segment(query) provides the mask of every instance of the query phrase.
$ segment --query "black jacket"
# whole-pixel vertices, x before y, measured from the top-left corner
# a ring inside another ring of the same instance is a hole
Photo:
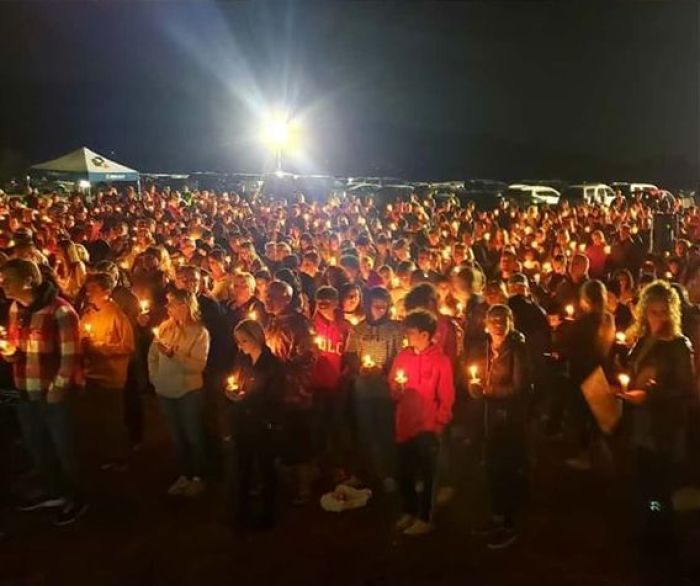
[[[242,353],[238,354],[234,368],[234,372],[237,377],[242,394],[239,399],[232,401],[232,405],[234,424],[234,434],[245,434],[262,432],[276,428],[280,424],[283,401],[284,383],[283,363],[272,354],[266,346],[255,365],[250,357]]]
[[[630,389],[647,391],[647,400],[641,405],[636,406],[627,404],[625,409],[631,414],[634,445],[661,452],[672,453],[679,447],[683,434],[686,413],[694,395],[695,384],[695,376],[692,345],[685,335],[671,340],[653,340],[648,337],[638,340],[630,352],[629,361],[631,372]]]
[[[498,354],[489,341],[484,392],[486,400],[486,433],[490,436],[497,434],[520,434],[523,430],[528,398],[531,386],[531,376],[524,334],[513,330],[507,337]]]

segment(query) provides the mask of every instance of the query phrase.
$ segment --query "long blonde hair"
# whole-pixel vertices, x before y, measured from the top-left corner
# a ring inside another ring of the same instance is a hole
[[[195,323],[201,323],[201,313],[199,304],[195,295],[183,289],[174,289],[168,292],[168,296],[172,297],[177,300],[185,303],[187,307],[190,319]]]
[[[671,337],[675,338],[682,335],[682,323],[681,302],[678,294],[669,283],[660,280],[656,280],[646,286],[642,289],[636,309],[636,324],[635,326],[637,337],[641,338],[649,334],[649,329],[647,317],[647,311],[649,304],[657,302],[664,302],[668,304],[670,319],[668,329],[665,333]]]

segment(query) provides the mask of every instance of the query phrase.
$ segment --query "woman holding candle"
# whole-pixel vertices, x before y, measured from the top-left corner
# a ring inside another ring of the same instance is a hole
[[[167,492],[171,495],[198,496],[204,489],[205,443],[203,423],[202,398],[203,374],[209,350],[209,334],[202,323],[196,298],[193,293],[177,288],[168,293],[168,319],[160,325],[149,351],[148,360],[150,376],[171,432],[180,461],[181,475]]]
[[[638,339],[629,356],[630,375],[629,390],[621,394],[628,406],[632,427],[632,445],[636,462],[639,508],[645,519],[641,544],[651,554],[669,553],[675,546],[674,517],[671,499],[674,466],[678,463],[683,440],[686,411],[693,399],[696,386],[691,343],[681,332],[681,304],[677,293],[667,282],[655,281],[642,290],[637,308],[637,321]]]
[[[495,305],[489,308],[486,319],[488,338],[485,372],[480,373],[475,365],[470,366],[468,385],[470,394],[475,398],[484,396],[485,404],[485,448],[486,468],[492,511],[492,520],[481,532],[488,536],[488,548],[497,549],[508,547],[517,540],[516,523],[518,513],[526,497],[527,485],[525,446],[525,430],[528,396],[531,388],[528,356],[524,336],[513,327],[513,314],[509,307],[502,305]]]
[[[76,245],[71,240],[65,239],[58,242],[56,253],[56,280],[63,296],[70,300],[74,300],[83,286],[86,278],[86,271],[85,264],[80,258]]]
[[[371,474],[382,481],[384,489],[388,492],[395,492],[396,486],[394,466],[395,460],[393,439],[394,423],[394,408],[387,382],[388,369],[401,347],[403,333],[401,323],[390,320],[391,295],[385,287],[376,287],[369,290],[367,295],[368,309],[367,320],[359,324],[351,335],[348,344],[348,352],[355,356],[354,364],[358,366],[358,375],[355,379],[354,388],[354,401],[360,450],[369,466]]]
[[[365,317],[363,309],[362,298],[362,289],[357,283],[347,283],[339,289],[339,300],[341,309],[344,317],[353,327],[364,321]]]
[[[277,479],[275,466],[284,392],[284,376],[282,362],[274,356],[266,344],[264,332],[259,322],[255,320],[243,320],[235,328],[234,337],[240,352],[234,368],[234,379],[227,388],[226,395],[231,402],[231,429],[234,442],[236,472],[235,517],[238,524],[248,527],[270,528],[276,521]],[[250,495],[256,470],[259,475],[262,504],[261,516],[256,519],[252,514]]]

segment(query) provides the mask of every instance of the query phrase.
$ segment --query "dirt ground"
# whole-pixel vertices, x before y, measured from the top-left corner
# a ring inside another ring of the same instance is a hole
[[[366,508],[341,514],[325,513],[316,501],[302,508],[286,507],[279,526],[269,533],[241,534],[227,526],[225,485],[211,486],[203,499],[181,502],[163,495],[175,475],[173,453],[155,405],[149,402],[147,412],[147,441],[133,459],[129,472],[102,472],[91,462],[86,471],[92,506],[78,524],[65,528],[53,528],[46,513],[15,513],[9,506],[0,518],[8,536],[0,543],[0,586],[111,585],[247,584],[301,586],[325,585],[352,586],[480,584],[488,585],[629,586],[640,584],[700,584],[687,576],[688,563],[657,567],[639,559],[634,545],[627,484],[604,474],[577,473],[562,466],[563,448],[555,443],[535,440],[533,448],[532,494],[520,541],[506,551],[490,552],[481,539],[471,536],[471,529],[484,519],[485,497],[478,459],[467,453],[461,463],[457,498],[438,512],[436,533],[413,540],[399,536],[391,530],[399,509],[395,498],[376,492]],[[683,518],[686,560],[697,559],[698,518]]]

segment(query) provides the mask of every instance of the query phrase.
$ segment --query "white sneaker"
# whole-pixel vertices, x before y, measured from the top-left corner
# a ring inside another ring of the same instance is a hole
[[[432,524],[426,522],[421,520],[415,520],[415,522],[409,527],[403,531],[403,534],[407,536],[419,536],[428,534],[432,532],[433,528]]]
[[[584,454],[571,458],[567,459],[564,463],[570,468],[581,471],[587,471],[591,469],[591,462],[590,457]]]
[[[406,530],[413,525],[416,521],[415,517],[408,514],[404,514],[395,524],[395,529],[402,532]]]
[[[185,491],[189,484],[189,480],[182,474],[169,488],[166,494],[173,496],[183,495]]]
[[[185,488],[182,493],[184,496],[193,498],[198,496],[205,491],[205,485],[203,481],[199,477],[195,477],[190,480]]]
[[[386,494],[394,494],[398,488],[396,480],[392,477],[386,477],[383,481],[383,489]]]

